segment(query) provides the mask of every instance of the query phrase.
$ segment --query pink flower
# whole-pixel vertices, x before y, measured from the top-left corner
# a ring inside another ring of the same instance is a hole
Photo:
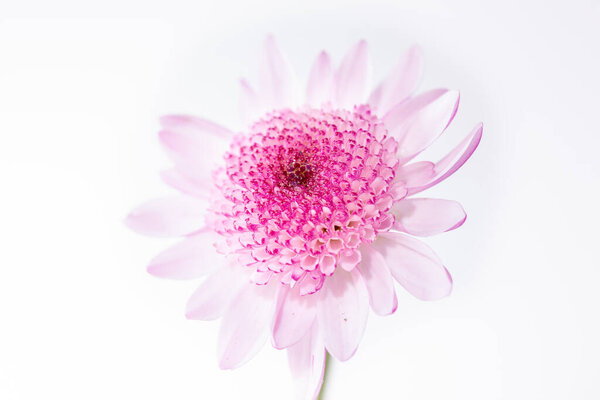
[[[237,368],[255,355],[269,338],[277,349],[287,349],[291,371],[298,383],[300,399],[315,399],[321,387],[326,351],[339,360],[345,361],[354,355],[363,334],[370,308],[378,315],[389,315],[398,308],[393,279],[420,300],[435,300],[449,295],[453,280],[434,251],[414,236],[429,236],[461,227],[467,215],[456,201],[411,197],[447,178],[465,163],[479,143],[482,132],[481,123],[439,162],[412,161],[445,131],[458,109],[459,93],[441,88],[412,96],[423,71],[420,49],[410,48],[387,78],[366,98],[368,71],[367,45],[363,40],[350,50],[337,70],[333,70],[328,54],[319,54],[310,73],[304,102],[298,102],[292,71],[270,37],[266,42],[258,92],[241,81],[241,105],[249,127],[239,134],[200,118],[178,115],[162,117],[159,138],[175,166],[161,175],[166,183],[183,194],[150,201],[135,209],[125,220],[133,230],[148,235],[174,237],[181,236],[185,239],[153,259],[147,269],[151,274],[165,278],[192,279],[207,276],[187,304],[186,316],[191,319],[210,320],[222,317],[218,349],[220,368]]]

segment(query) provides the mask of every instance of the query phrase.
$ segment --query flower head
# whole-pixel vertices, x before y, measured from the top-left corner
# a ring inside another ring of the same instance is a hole
[[[284,110],[271,113],[250,127],[250,133],[233,142],[231,149],[225,156],[225,167],[216,181],[220,192],[212,208],[215,215],[215,230],[228,239],[230,252],[238,254],[241,264],[253,268],[252,280],[258,284],[265,284],[274,278],[290,288],[299,285],[299,293],[304,296],[321,290],[326,277],[332,276],[338,267],[350,271],[358,265],[361,259],[359,248],[363,243],[371,243],[380,231],[389,231],[394,218],[389,214],[394,198],[391,186],[398,160],[395,154],[397,142],[387,135],[382,122],[372,115],[368,106],[360,106],[351,111],[307,108],[299,111]]]
[[[245,80],[241,82],[243,114],[250,118],[246,129],[237,134],[206,120],[188,116],[164,116],[160,138],[175,167],[161,174],[166,183],[182,192],[181,196],[150,201],[134,210],[126,219],[130,227],[143,234],[186,237],[150,262],[149,271],[154,275],[172,278],[196,278],[209,275],[187,303],[187,318],[206,320],[223,317],[219,342],[220,367],[233,369],[250,359],[270,336],[275,347],[288,350],[291,370],[299,382],[299,398],[314,399],[320,389],[326,351],[341,361],[351,357],[359,345],[370,308],[379,315],[393,314],[397,306],[393,279],[416,297],[428,301],[449,295],[452,285],[450,275],[433,251],[414,236],[428,236],[460,227],[467,216],[455,201],[411,197],[445,179],[463,165],[476,148],[481,137],[481,124],[439,162],[411,161],[436,140],[449,125],[458,109],[458,92],[438,88],[413,97],[422,69],[421,53],[413,47],[368,98],[364,97],[368,72],[367,46],[359,41],[334,72],[326,52],[319,55],[311,71],[304,102],[295,102],[294,75],[270,37],[266,43],[259,92],[255,92]]]

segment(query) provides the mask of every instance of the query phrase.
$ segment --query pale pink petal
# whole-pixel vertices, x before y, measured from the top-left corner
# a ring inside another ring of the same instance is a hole
[[[376,111],[379,115],[383,115],[389,111],[392,107],[408,98],[416,89],[423,73],[423,58],[421,50],[418,46],[414,46],[405,53],[386,79],[377,87],[371,95],[368,102],[374,111]]]
[[[317,313],[318,323],[323,335],[326,347],[330,354],[341,361],[349,360],[355,352],[362,337],[367,320],[369,307],[369,296],[366,286],[357,269],[347,272],[340,269],[331,277],[327,278],[323,287],[322,299],[318,302]]]
[[[222,162],[225,152],[229,146],[226,140],[212,136],[207,136],[201,132],[182,130],[164,130],[159,132],[159,139],[167,153],[181,173],[194,178],[199,181],[203,181],[210,178],[211,171],[217,167]]]
[[[144,235],[164,237],[174,237],[186,235],[199,230],[204,227],[205,221],[205,214],[207,207],[207,203],[203,200],[186,196],[172,196],[151,200],[135,208],[125,219],[125,224],[131,229]]]
[[[348,249],[343,251],[339,255],[338,261],[338,265],[346,271],[350,271],[356,267],[361,261],[362,253],[356,249]]]
[[[398,104],[388,111],[383,117],[383,121],[390,132],[400,140],[406,133],[406,126],[418,113],[422,109],[434,102],[442,96],[448,93],[447,89],[438,88],[420,94],[412,98],[405,102]]]
[[[306,103],[312,106],[317,107],[332,100],[333,78],[333,72],[329,55],[323,51],[318,56],[313,65],[309,76],[306,93]]]
[[[466,214],[463,208],[458,202],[449,200],[425,198],[408,198],[397,203],[390,209],[396,218],[394,228],[412,235],[419,236],[429,236],[452,230],[461,226],[464,222],[466,218]]]
[[[241,79],[240,82],[239,107],[241,119],[244,124],[247,125],[254,121],[254,120],[258,118],[261,110],[260,106],[260,102],[256,93],[245,79]]]
[[[294,101],[294,83],[295,79],[293,71],[289,64],[280,51],[273,36],[269,36],[265,41],[260,69],[259,89],[260,99],[263,104],[268,110],[280,108],[293,105]]]
[[[216,240],[216,235],[211,230],[193,235],[174,245],[156,256],[149,264],[147,268],[148,272],[154,276],[173,279],[193,279],[201,277],[205,275],[223,264],[225,260],[223,256],[217,253],[213,244]]]
[[[166,115],[160,118],[161,126],[166,130],[187,134],[197,135],[203,137],[207,134],[213,135],[219,138],[231,138],[235,135],[232,131],[213,122],[189,115]]]
[[[409,194],[411,195],[422,191],[439,183],[457,171],[471,156],[479,144],[482,136],[483,124],[479,123],[467,137],[456,147],[436,164],[434,168],[434,174],[428,182],[416,187],[409,188]]]
[[[227,310],[223,317],[220,329],[218,345],[219,365],[221,369],[232,369],[240,366],[251,359],[263,346],[269,336],[271,322],[275,307],[275,299],[277,284],[259,285],[250,283],[244,285]]]
[[[398,182],[394,182],[390,188],[388,193],[392,196],[393,201],[398,201],[406,197],[408,193],[408,191],[405,183],[401,181],[396,181]]]
[[[326,351],[321,337],[318,328],[315,323],[310,331],[297,343],[293,346],[288,348],[288,361],[296,389],[295,398],[298,400],[316,400],[320,392],[323,380],[324,374],[326,355]]]
[[[249,278],[247,273],[241,273],[239,266],[227,265],[212,273],[196,290],[187,302],[185,314],[187,319],[200,320],[213,320],[219,318],[223,315],[242,287],[253,285],[249,283]]]
[[[458,91],[449,91],[445,89],[436,89],[417,96],[392,108],[384,117],[384,122],[390,133],[398,142],[398,154],[401,164],[403,164],[421,152],[434,142],[443,132],[453,119],[458,109],[459,95]]]
[[[435,253],[424,243],[416,239],[401,233],[389,232],[380,234],[373,246],[382,253],[393,276],[409,293],[422,300],[435,300],[445,297],[450,294],[452,287],[452,280],[449,273]]]
[[[351,109],[355,105],[361,104],[365,102],[366,92],[369,76],[369,60],[367,43],[363,40],[359,42],[347,53],[335,75],[335,99],[338,106],[347,109]]]
[[[366,245],[361,248],[362,260],[358,268],[369,292],[369,298],[371,307],[376,314],[381,315],[388,315],[394,313],[398,304],[391,273],[383,256],[371,246]]]
[[[429,182],[436,172],[434,170],[435,164],[428,161],[418,161],[413,163],[407,164],[400,167],[396,170],[395,180],[403,182],[405,187],[415,187]]]
[[[286,348],[298,342],[304,336],[315,320],[316,314],[316,306],[319,294],[306,295],[301,296],[299,292],[299,284],[292,288],[281,288],[278,298],[278,303],[273,324],[273,339],[274,347],[281,349]]]
[[[165,170],[160,172],[160,177],[166,184],[183,193],[191,196],[208,199],[211,190],[214,185],[209,179],[198,180],[183,174],[175,168]]]

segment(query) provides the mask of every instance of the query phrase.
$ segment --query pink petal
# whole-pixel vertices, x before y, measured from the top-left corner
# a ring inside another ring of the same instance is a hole
[[[369,297],[367,289],[357,269],[347,272],[340,269],[333,276],[326,279],[324,284],[322,296],[317,307],[317,316],[319,325],[323,335],[327,350],[336,358],[341,361],[349,360],[355,352],[362,337],[367,320],[369,307]]]
[[[135,208],[125,219],[125,224],[131,229],[141,234],[152,236],[167,237],[174,237],[186,235],[199,230],[204,226],[205,222],[204,216],[207,206],[206,202],[195,198],[184,196],[172,196],[151,200]]]
[[[259,89],[260,99],[265,107],[270,110],[293,105],[294,87],[294,75],[292,69],[279,50],[273,36],[268,36],[265,42],[260,70]]]
[[[383,115],[389,111],[392,107],[408,98],[416,89],[423,73],[423,58],[421,50],[418,46],[412,46],[402,57],[386,79],[378,86],[372,94],[368,102],[371,106],[379,115]]]
[[[409,187],[409,193],[411,195],[422,191],[439,183],[457,171],[471,156],[479,144],[482,136],[483,124],[479,123],[467,137],[456,147],[436,164],[434,168],[434,174],[428,182],[416,187]]]
[[[240,80],[240,84],[239,107],[241,119],[244,124],[248,125],[256,119],[257,119],[260,113],[260,103],[257,95],[248,82],[244,79]]]
[[[221,163],[225,152],[228,148],[228,142],[223,138],[211,137],[207,137],[203,131],[198,131],[182,129],[175,130],[164,130],[159,132],[159,140],[174,163],[180,172],[199,181],[209,180],[211,171]]]
[[[312,325],[316,316],[316,305],[318,294],[307,295],[301,296],[299,292],[299,285],[291,289],[287,288],[281,288],[278,298],[278,304],[273,324],[273,337],[274,347],[281,349],[286,348],[298,342],[307,332]]]
[[[249,283],[248,275],[241,272],[239,267],[227,265],[219,269],[213,273],[200,285],[187,302],[185,315],[187,319],[200,320],[213,320],[221,317],[225,312],[242,287],[253,285]]]
[[[276,289],[279,285],[274,284],[260,285],[250,283],[244,285],[227,310],[223,318],[219,333],[218,352],[220,362],[219,365],[221,369],[231,369],[236,368],[248,361],[260,350],[269,336],[269,327],[274,314]]]
[[[362,253],[356,249],[349,249],[342,251],[339,255],[338,261],[338,265],[346,271],[350,271],[356,267],[361,261]]]
[[[160,172],[160,176],[165,183],[175,189],[185,194],[195,197],[203,198],[205,199],[209,197],[211,188],[213,187],[213,182],[209,179],[198,180],[185,175],[173,167],[172,169],[165,170]]]
[[[404,165],[398,168],[395,176],[395,180],[403,182],[406,187],[418,186],[425,183],[429,182],[436,172],[434,170],[435,164],[428,161],[419,161],[413,163]]]
[[[213,244],[216,239],[216,235],[212,232],[203,232],[187,238],[159,254],[150,262],[147,268],[148,272],[153,275],[158,277],[176,279],[193,279],[201,277],[205,275],[221,265],[225,260],[223,256],[217,253]]]
[[[338,106],[347,109],[351,109],[355,105],[362,104],[365,100],[369,70],[369,64],[368,49],[366,41],[361,40],[347,53],[335,75],[335,99]]]
[[[383,256],[371,246],[364,246],[361,250],[362,256],[362,263],[358,266],[369,293],[370,306],[377,315],[388,315],[394,313],[398,304],[391,273]]]
[[[288,361],[291,373],[294,380],[296,391],[295,399],[299,400],[316,400],[320,392],[323,380],[326,356],[326,353],[322,338],[320,337],[318,329],[315,322],[312,329],[294,346],[288,348]]]
[[[213,122],[196,117],[187,115],[168,115],[161,117],[160,121],[163,129],[178,132],[183,134],[188,133],[194,135],[204,136],[206,134],[210,134],[219,137],[231,138],[235,135],[233,132]]]
[[[409,293],[422,300],[435,300],[445,297],[450,294],[452,287],[452,280],[448,272],[432,249],[422,242],[404,234],[392,232],[381,233],[372,246],[382,253],[393,276]]]
[[[466,214],[463,208],[458,202],[449,200],[424,198],[408,198],[397,203],[390,209],[396,218],[394,228],[412,235],[421,236],[430,236],[458,228],[463,224],[466,218]]]
[[[308,104],[315,107],[319,107],[323,104],[331,101],[332,96],[333,78],[333,74],[330,57],[327,53],[323,51],[318,56],[313,65],[309,76],[306,93],[306,100]]]
[[[384,122],[391,135],[399,141],[398,154],[401,165],[421,152],[434,142],[448,126],[454,117],[458,108],[459,96],[458,91],[449,91],[445,89],[435,89],[415,97],[392,108],[384,117]]]

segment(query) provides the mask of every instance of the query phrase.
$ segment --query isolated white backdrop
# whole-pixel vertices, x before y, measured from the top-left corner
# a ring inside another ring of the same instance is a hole
[[[345,363],[333,363],[326,399],[600,399],[600,324],[598,319],[600,264],[597,259],[599,186],[600,4],[596,1],[299,1],[102,1],[0,1],[0,255],[0,399],[291,399],[285,353],[268,348],[246,366],[234,371],[218,371],[215,352],[218,324],[184,320],[183,306],[195,283],[162,281],[145,274],[145,263],[169,242],[140,237],[126,230],[120,221],[131,207],[145,199],[168,192],[156,175],[168,163],[156,143],[157,117],[167,112],[194,113],[237,128],[237,77],[255,78],[256,55],[266,34],[273,33],[303,79],[317,51],[327,49],[337,61],[356,40],[366,38],[370,45],[376,79],[380,78],[410,44],[420,43],[426,56],[426,74],[421,89],[443,86],[462,90],[460,113],[434,153],[447,149],[481,120],[486,124],[480,148],[460,172],[426,195],[461,200],[470,217],[461,229],[429,240],[453,273],[456,288],[450,298],[429,304],[417,301],[399,290],[399,309],[392,317],[372,317],[356,357]]]

